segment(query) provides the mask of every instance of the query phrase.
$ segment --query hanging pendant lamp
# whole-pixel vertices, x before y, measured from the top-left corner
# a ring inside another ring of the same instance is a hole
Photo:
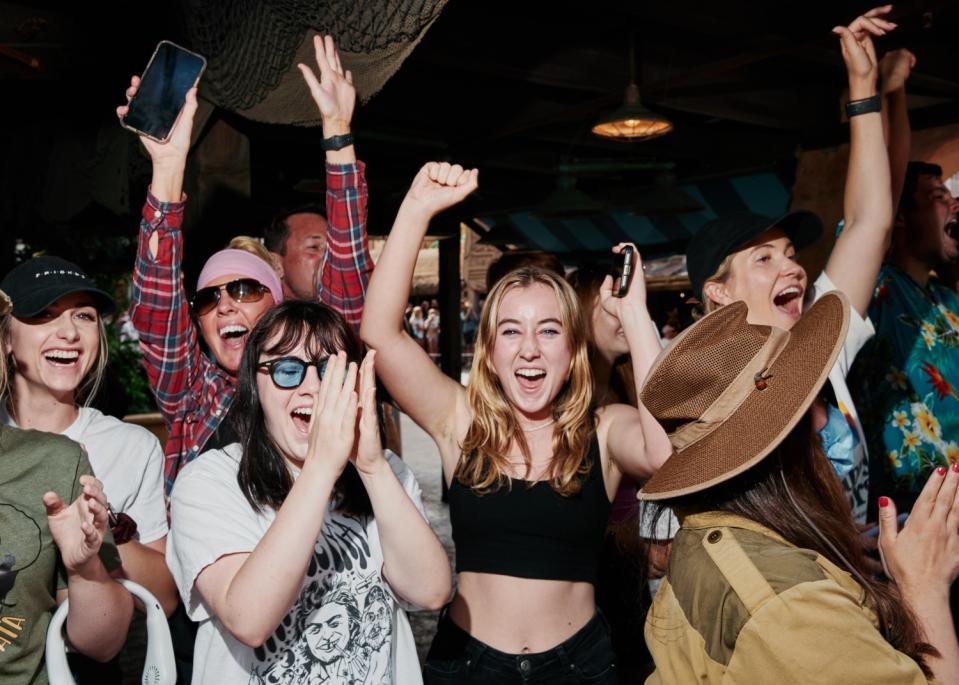
[[[593,134],[606,139],[624,142],[638,142],[652,139],[667,134],[673,130],[673,125],[669,120],[646,109],[640,101],[639,89],[636,83],[634,47],[631,39],[629,51],[630,82],[626,89],[623,105],[602,119],[592,127]]]

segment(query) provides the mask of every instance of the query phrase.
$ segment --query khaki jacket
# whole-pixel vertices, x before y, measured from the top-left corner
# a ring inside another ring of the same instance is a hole
[[[925,685],[929,682],[914,660],[894,649],[881,635],[875,615],[865,604],[865,595],[860,585],[846,572],[812,550],[795,547],[774,532],[750,520],[730,514],[711,512],[687,517],[673,543],[668,575],[658,592],[646,619],[645,638],[657,666],[647,685],[700,683],[797,685],[810,683],[892,685]]]

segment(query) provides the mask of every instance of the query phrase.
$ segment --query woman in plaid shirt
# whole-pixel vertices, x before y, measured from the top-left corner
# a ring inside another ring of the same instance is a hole
[[[261,272],[254,262],[247,262],[248,268],[224,274],[221,267],[212,279],[200,279],[195,315],[212,357],[202,353],[182,281],[183,176],[197,104],[195,87],[188,93],[183,111],[168,141],[162,144],[141,136],[141,141],[153,161],[153,179],[142,213],[130,317],[138,333],[150,382],[170,431],[165,450],[165,488],[168,495],[179,470],[205,449],[233,441],[223,422],[235,394],[237,365],[249,331],[264,313],[282,297],[253,272]],[[326,153],[328,232],[318,297],[341,313],[355,330],[359,326],[368,278],[372,268],[366,237],[367,195],[363,164],[357,160],[351,144]],[[319,80],[308,66],[299,65],[322,119],[324,137],[348,135],[355,99],[351,74],[343,69],[331,37],[315,39]],[[140,80],[134,77],[126,93],[129,100],[136,92]],[[121,119],[126,113],[126,106],[117,108]]]

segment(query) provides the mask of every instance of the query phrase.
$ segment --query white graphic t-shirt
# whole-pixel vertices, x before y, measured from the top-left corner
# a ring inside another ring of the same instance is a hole
[[[198,573],[224,555],[252,552],[275,518],[275,510],[254,511],[236,483],[242,447],[235,443],[222,450],[210,450],[192,462],[179,474],[171,498],[171,528],[167,548],[167,561],[191,619],[200,622],[194,651],[193,684],[246,683],[254,685],[279,683],[397,685],[422,682],[413,636],[405,612],[381,573],[383,558],[376,523],[372,516],[360,519],[328,511],[298,598],[271,637],[255,650],[237,641],[211,613],[193,587]],[[410,497],[425,518],[418,483],[403,461],[387,450],[386,458]]]

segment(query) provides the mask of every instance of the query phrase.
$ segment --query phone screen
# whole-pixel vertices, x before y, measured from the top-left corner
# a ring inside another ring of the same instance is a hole
[[[131,101],[123,124],[157,140],[166,140],[183,106],[187,91],[195,84],[205,67],[205,61],[203,57],[167,41],[161,41],[142,78],[136,95]]]

